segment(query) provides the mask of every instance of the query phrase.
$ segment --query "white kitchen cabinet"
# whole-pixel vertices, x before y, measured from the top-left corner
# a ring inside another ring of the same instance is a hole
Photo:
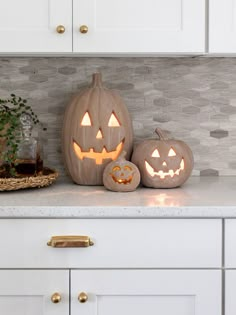
[[[236,313],[236,270],[228,270],[226,271],[225,280],[225,315],[235,315]]]
[[[31,219],[27,218],[19,219],[0,219],[0,314],[9,315],[15,315],[13,303],[19,310],[17,315],[94,315],[98,314],[107,315],[133,314],[138,315],[148,314],[153,315],[159,314],[164,315],[221,315],[222,277],[222,221],[218,219],[159,219],[147,218],[139,219],[105,218]],[[61,295],[61,301],[57,304],[52,303],[51,296],[57,292]]]
[[[234,219],[228,219],[226,220],[225,221],[225,267],[228,268],[236,268],[236,220]]]
[[[92,0],[88,1],[80,0],[74,0],[73,11],[73,29],[74,51],[86,53],[127,53],[188,52],[204,52],[205,48],[205,0],[148,0],[144,1],[130,0]],[[83,24],[88,27],[88,33],[80,33],[79,29]]]
[[[209,53],[236,53],[236,0],[209,0]]]
[[[53,270],[4,270],[0,270],[0,314],[5,315],[69,315],[69,271]],[[53,303],[51,300],[52,295],[56,293],[60,294],[61,300],[59,303]]]
[[[196,53],[205,51],[205,0],[148,0],[144,1],[128,0],[91,0],[87,1],[81,0],[9,0],[0,2],[0,53],[67,53],[65,52],[110,54],[118,53]],[[64,26],[66,32],[59,34],[56,30],[59,25]],[[81,32],[81,26],[87,26],[87,33]]]
[[[71,286],[71,314],[90,315],[102,314],[103,315],[111,315],[129,314],[142,315],[146,314],[153,315],[159,314],[164,315],[201,315],[205,314],[210,315],[221,315],[221,271],[173,270],[78,270],[72,271]],[[85,293],[87,297],[87,301],[79,304],[78,299],[81,293]]]
[[[60,220],[56,219],[10,219],[0,220],[0,268],[118,268],[220,268],[221,264],[222,225],[220,220],[214,219],[210,220],[198,219],[161,219],[157,220],[151,219],[67,219]],[[86,248],[55,248],[46,245],[51,237],[57,235],[84,235],[90,237],[95,244]],[[16,247],[16,239],[20,245]]]
[[[11,52],[15,53],[54,52],[72,52],[72,0],[20,0],[8,0],[0,2],[0,52],[4,53]],[[60,34],[56,30],[59,25],[63,25],[65,28],[65,32]]]

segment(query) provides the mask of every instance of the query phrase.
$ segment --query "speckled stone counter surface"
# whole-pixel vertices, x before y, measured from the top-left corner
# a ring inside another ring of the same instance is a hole
[[[134,192],[128,193],[117,193],[107,191],[104,187],[80,186],[74,184],[70,182],[62,183],[59,182],[47,188],[26,190],[14,192],[0,192],[0,217],[3,218],[15,217],[19,218],[36,217],[41,218],[52,217],[56,218],[65,217],[70,218],[74,217],[79,218],[130,218],[134,217],[141,218],[164,218],[168,217],[181,218],[197,217],[221,218],[236,217],[236,177],[191,177],[183,187],[169,190],[161,190],[144,188],[140,188]]]

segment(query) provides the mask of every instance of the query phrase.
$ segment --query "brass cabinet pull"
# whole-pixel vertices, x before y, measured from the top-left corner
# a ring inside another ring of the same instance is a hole
[[[52,236],[50,240],[47,244],[49,246],[59,248],[78,247],[88,247],[94,245],[93,241],[87,236]]]
[[[62,34],[65,32],[65,27],[62,25],[58,25],[56,29],[57,33]]]
[[[88,31],[88,26],[84,25],[81,25],[79,30],[81,30],[79,31],[83,34],[86,34]]]
[[[57,292],[55,293],[51,296],[51,299],[52,303],[56,304],[60,302],[61,300],[61,295]]]
[[[84,303],[88,300],[88,296],[85,292],[81,292],[78,297],[78,299],[80,303]]]

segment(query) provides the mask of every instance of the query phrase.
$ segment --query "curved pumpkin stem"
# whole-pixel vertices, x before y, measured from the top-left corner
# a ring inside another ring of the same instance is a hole
[[[97,87],[101,87],[103,86],[102,82],[102,78],[101,73],[97,72],[99,73],[93,73],[92,78],[92,82],[91,87],[93,88]]]
[[[168,140],[168,138],[163,130],[159,128],[156,128],[155,131],[159,138],[159,139],[163,141],[164,140]]]

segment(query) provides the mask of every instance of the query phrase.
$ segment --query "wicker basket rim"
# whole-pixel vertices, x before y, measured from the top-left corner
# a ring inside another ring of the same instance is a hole
[[[0,191],[7,191],[23,189],[28,188],[34,188],[39,187],[37,188],[45,187],[50,185],[56,180],[59,175],[57,171],[54,169],[49,168],[45,166],[43,170],[44,174],[36,176],[31,176],[20,178],[0,178]]]

